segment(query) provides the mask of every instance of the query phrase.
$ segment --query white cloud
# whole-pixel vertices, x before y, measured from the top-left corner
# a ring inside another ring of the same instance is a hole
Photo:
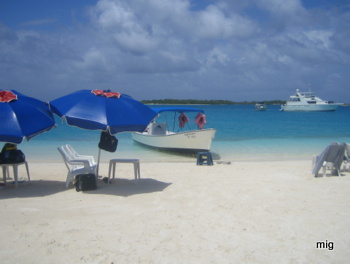
[[[218,63],[225,66],[230,60],[229,56],[224,52],[221,50],[217,48],[215,48],[209,52],[207,59],[207,65],[210,66],[214,65],[214,64]]]
[[[157,47],[157,42],[151,37],[151,32],[138,21],[135,13],[122,1],[101,0],[96,6],[93,11],[93,14],[97,24],[97,26],[102,28],[105,34],[110,34],[120,47],[136,54],[142,54]]]
[[[227,39],[232,37],[241,36],[245,36],[251,34],[254,28],[253,23],[237,14],[224,15],[226,13],[217,6],[211,5],[202,11],[199,11],[196,18],[194,19],[193,24],[196,25],[195,30],[199,37],[203,38],[222,39]]]
[[[134,23],[135,18],[133,13],[130,9],[129,11],[127,6],[123,4],[123,1],[118,2],[109,0],[102,0],[97,3],[97,5],[93,8],[92,12],[96,19],[96,22],[103,28],[107,30],[125,30],[129,31],[134,29],[138,27],[138,25]]]
[[[261,7],[265,9],[270,10],[270,12],[276,15],[293,15],[303,11],[304,9],[302,5],[301,0],[290,0],[286,1],[278,0],[259,0],[261,1],[257,1]]]
[[[83,63],[78,63],[81,65],[85,68],[91,70],[108,70],[109,66],[107,63],[105,56],[102,52],[94,47],[90,49],[89,49],[85,55],[84,53],[83,59]]]
[[[330,38],[332,37],[333,33],[329,30],[311,30],[305,32],[306,36],[318,47],[322,49],[329,49],[330,47]]]

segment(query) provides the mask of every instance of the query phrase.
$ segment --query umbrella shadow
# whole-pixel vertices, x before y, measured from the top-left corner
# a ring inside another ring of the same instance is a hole
[[[139,194],[143,194],[157,192],[161,192],[173,183],[169,183],[163,182],[148,178],[133,180],[115,178],[111,184],[107,184],[98,180],[98,185],[96,190],[83,192],[87,194],[93,194],[114,195],[126,197]],[[57,193],[75,190],[72,188],[66,188],[64,182],[60,181],[32,180],[33,181],[20,183],[18,189],[15,188],[14,184],[8,183],[6,187],[2,187],[0,191],[0,200],[18,198],[43,197],[53,195]]]
[[[14,184],[8,183],[7,186],[0,190],[0,199],[24,198],[35,197],[43,197],[52,195],[57,193],[62,192],[69,190],[65,186],[64,182],[60,181],[35,180],[34,180],[27,182],[19,183],[19,186],[16,190]]]
[[[85,193],[94,194],[114,195],[126,197],[139,194],[143,194],[157,192],[161,192],[173,183],[168,183],[156,180],[149,178],[145,178],[137,180],[132,180],[116,178],[109,184],[103,182],[99,182],[96,190],[87,192]]]

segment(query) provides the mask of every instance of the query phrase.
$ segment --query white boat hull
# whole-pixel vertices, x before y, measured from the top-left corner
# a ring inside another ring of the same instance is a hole
[[[215,129],[203,129],[201,130],[188,131],[179,133],[167,133],[163,135],[152,135],[147,132],[140,133],[136,132],[132,133],[133,140],[137,142],[151,147],[163,149],[182,151],[190,152],[203,151],[210,151],[212,141],[215,135],[216,131]]]
[[[323,104],[305,105],[296,105],[286,104],[288,105],[283,105],[281,109],[283,111],[298,111],[302,112],[311,111],[335,111],[341,104]]]

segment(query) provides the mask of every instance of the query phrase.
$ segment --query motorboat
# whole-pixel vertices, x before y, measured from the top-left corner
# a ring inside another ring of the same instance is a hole
[[[336,103],[332,101],[325,101],[315,96],[313,92],[300,92],[298,88],[295,93],[297,94],[292,95],[286,103],[286,104],[282,105],[280,111],[334,111],[340,106],[344,104],[342,103]]]
[[[160,149],[182,152],[187,152],[194,153],[202,151],[210,151],[212,141],[215,135],[216,130],[212,128],[203,129],[206,123],[206,118],[203,110],[191,107],[179,107],[175,106],[173,107],[154,107],[151,109],[158,113],[158,115],[152,123],[151,122],[143,133],[137,132],[132,133],[133,140],[144,145],[155,148]],[[195,127],[191,128],[193,122],[189,122],[189,118],[185,115],[195,115],[194,119]],[[169,114],[173,116],[169,122]],[[166,122],[154,122],[160,120]]]
[[[254,107],[254,110],[259,111],[263,111],[267,110],[267,108],[265,102],[257,102]]]

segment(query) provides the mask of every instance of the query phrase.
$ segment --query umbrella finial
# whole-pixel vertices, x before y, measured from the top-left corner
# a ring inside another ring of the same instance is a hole
[[[116,98],[120,98],[121,96],[121,94],[117,92],[112,92],[109,90],[92,90],[92,93],[96,95],[97,96],[104,96],[108,98],[114,97]]]
[[[0,102],[10,103],[9,102],[19,99],[17,97],[17,95],[10,91],[8,91],[2,90],[4,91],[0,91]]]

